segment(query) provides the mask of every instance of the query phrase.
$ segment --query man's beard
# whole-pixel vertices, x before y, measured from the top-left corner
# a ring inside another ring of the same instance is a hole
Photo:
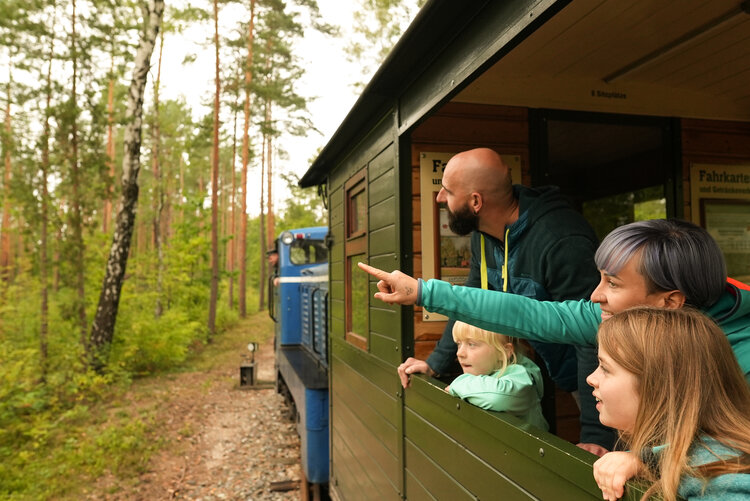
[[[467,204],[455,212],[453,212],[447,207],[449,227],[455,234],[462,236],[467,235],[474,231],[478,230],[479,222],[479,218],[478,214],[474,213]]]

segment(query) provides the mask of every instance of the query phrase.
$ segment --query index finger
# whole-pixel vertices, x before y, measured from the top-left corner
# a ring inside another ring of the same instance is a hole
[[[357,262],[359,268],[371,275],[381,280],[386,279],[390,275],[389,273],[361,262]]]

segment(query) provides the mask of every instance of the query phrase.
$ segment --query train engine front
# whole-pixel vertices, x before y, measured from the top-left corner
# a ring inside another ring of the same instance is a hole
[[[301,464],[306,480],[303,490],[324,490],[329,478],[329,422],[327,331],[328,305],[328,254],[325,242],[327,227],[311,227],[282,232],[276,242],[278,257],[277,269],[269,279],[269,313],[275,322],[275,346],[276,384],[277,391],[285,396],[296,420],[301,442]]]

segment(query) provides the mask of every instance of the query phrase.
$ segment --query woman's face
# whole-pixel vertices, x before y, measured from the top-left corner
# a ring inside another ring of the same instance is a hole
[[[637,271],[637,267],[639,256],[635,254],[615,275],[600,269],[601,278],[600,283],[591,295],[591,301],[600,305],[602,311],[601,318],[605,320],[613,315],[633,306],[649,306],[666,307],[665,299],[670,293],[660,292],[649,293],[648,287],[645,277]]]
[[[485,342],[470,338],[456,342],[458,348],[457,353],[458,360],[462,368],[464,373],[475,375],[487,375],[497,370],[498,364],[498,358],[496,349]]]
[[[615,362],[606,351],[599,347],[599,365],[595,371],[586,378],[587,383],[594,388],[592,393],[597,401],[596,407],[599,413],[599,419],[603,425],[627,432],[632,432],[634,427],[640,401],[640,397],[637,388],[637,377]]]

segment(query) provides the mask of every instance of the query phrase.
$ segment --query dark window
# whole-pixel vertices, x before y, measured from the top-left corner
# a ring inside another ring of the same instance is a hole
[[[322,240],[298,239],[292,242],[290,246],[290,260],[292,264],[299,265],[323,263],[327,261],[327,248]]]

